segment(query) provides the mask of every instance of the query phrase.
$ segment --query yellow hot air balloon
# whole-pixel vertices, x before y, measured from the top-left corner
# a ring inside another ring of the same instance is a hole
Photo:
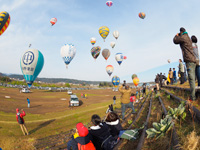
[[[105,43],[105,40],[109,33],[109,28],[106,26],[101,26],[99,29],[99,33],[100,35],[104,40]]]
[[[134,85],[137,86],[139,83],[139,78],[137,77],[136,76],[133,80]]]
[[[0,35],[3,34],[3,33],[7,28],[9,25],[10,21],[10,17],[9,13],[8,13],[5,11],[4,11],[0,13]]]

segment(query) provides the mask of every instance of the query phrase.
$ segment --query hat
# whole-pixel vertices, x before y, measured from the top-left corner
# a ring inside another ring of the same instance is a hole
[[[76,127],[78,131],[78,133],[80,137],[84,137],[88,135],[89,131],[88,130],[82,123],[78,123],[76,126]]]
[[[17,107],[16,110],[17,114],[19,111],[19,109]]]

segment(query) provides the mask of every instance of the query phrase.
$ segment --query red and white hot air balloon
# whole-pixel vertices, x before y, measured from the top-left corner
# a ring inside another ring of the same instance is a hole
[[[57,23],[57,18],[51,18],[50,22],[52,26],[55,25],[56,21]]]
[[[109,8],[110,7],[113,5],[113,2],[111,1],[107,1],[106,4]]]
[[[114,69],[112,65],[108,65],[106,68],[106,72],[107,72],[110,77],[111,75],[112,74]]]

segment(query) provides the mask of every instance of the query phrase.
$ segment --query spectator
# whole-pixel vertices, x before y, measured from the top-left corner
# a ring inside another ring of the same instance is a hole
[[[195,91],[195,75],[196,63],[196,59],[193,51],[192,42],[188,35],[188,34],[184,28],[180,28],[180,33],[179,33],[175,36],[173,40],[175,44],[179,44],[181,48],[183,56],[184,61],[186,64],[186,65],[190,87],[191,92],[190,99],[191,100],[193,101],[196,100]]]
[[[163,76],[164,77],[162,77],[164,81],[164,85],[166,86],[167,84],[167,77],[165,76],[165,72]]]
[[[130,101],[131,89],[129,89],[129,86],[125,84],[123,84],[119,89],[120,94],[121,92],[121,103],[122,115],[122,119],[124,119],[125,112],[126,108],[130,108],[132,109],[132,113],[135,114],[135,112],[134,107]],[[125,87],[124,89],[122,88]]]
[[[111,135],[113,136],[116,141],[118,138],[118,136],[120,132],[120,130],[123,130],[122,126],[121,126],[119,118],[117,114],[113,112],[112,112],[108,113],[108,114],[105,121],[106,123],[109,127]]]
[[[143,83],[143,98],[144,96],[145,94],[146,96],[146,83]]]
[[[116,96],[113,96],[113,105],[116,105]]]
[[[174,67],[173,70],[173,82],[176,83],[176,71]]]
[[[157,89],[158,92],[159,90],[159,74],[157,74],[155,80],[156,85]]]
[[[82,123],[78,123],[76,126],[76,132],[72,137],[72,138],[67,144],[67,150],[71,150],[72,147],[72,150],[83,150],[81,149],[95,150],[95,148],[91,140],[91,135],[90,135],[88,130]]]
[[[160,85],[160,89],[162,87],[162,83],[163,79],[162,73],[160,73],[159,77]]]
[[[198,83],[198,87],[200,87],[200,64],[199,60],[200,62],[199,58],[198,47],[196,43],[197,43],[197,39],[196,36],[193,35],[191,38],[192,42],[193,49],[196,60],[196,67],[195,71]]]
[[[134,105],[134,104],[136,101],[136,97],[134,93],[132,93],[130,98],[130,102]]]
[[[184,79],[184,67],[181,59],[179,59],[179,68],[180,80],[180,84],[183,84],[185,80]]]
[[[101,120],[101,119],[98,115],[94,114],[91,118],[91,123],[92,121],[93,126],[90,127],[91,130],[88,132],[90,133],[92,137],[92,141],[94,145],[96,148],[96,150],[111,150],[113,149],[115,140],[114,139],[110,133],[108,125],[106,123],[102,123]]]
[[[29,98],[27,98],[28,106],[29,109],[30,107],[30,102]]]
[[[173,76],[173,72],[171,68],[169,70],[169,76],[171,84],[172,86],[173,84],[173,79],[174,81]]]
[[[18,107],[16,110],[16,117],[17,121],[19,124],[24,135],[29,135],[28,131],[26,127],[25,122],[23,118],[26,114],[24,110],[22,108],[21,111],[23,113],[20,113]]]

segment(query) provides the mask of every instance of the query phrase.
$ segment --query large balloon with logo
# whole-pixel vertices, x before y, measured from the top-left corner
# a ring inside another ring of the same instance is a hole
[[[115,58],[118,64],[120,65],[122,62],[124,58],[122,53],[116,53]]]
[[[108,65],[106,68],[106,72],[107,72],[110,77],[111,75],[112,74],[114,69],[112,65]]]
[[[118,87],[118,86],[120,82],[120,78],[117,76],[113,76],[112,81],[112,85],[113,83],[114,87]]]
[[[4,11],[0,13],[0,35],[4,33],[4,32],[7,28],[9,25],[10,21],[10,17],[9,13],[8,13],[5,11]]]
[[[101,49],[101,47],[99,46],[95,46],[97,47],[93,47],[91,50],[91,54],[94,59],[95,59],[99,56]]]
[[[133,80],[134,85],[137,86],[139,83],[139,78],[137,77],[136,76]]]
[[[66,64],[66,68],[68,68],[68,66],[74,57],[76,53],[76,49],[74,45],[72,44],[65,44],[65,45],[61,47],[61,57],[62,57],[65,64]]]
[[[99,29],[99,33],[100,35],[104,40],[105,43],[105,40],[109,33],[109,28],[106,26],[101,26]]]
[[[31,86],[41,71],[43,67],[44,63],[44,58],[42,54],[39,50],[35,49],[28,49],[28,50],[23,53],[25,54],[23,54],[20,62],[20,66],[25,79],[29,87],[31,87]]]
[[[103,57],[107,60],[109,58],[110,54],[110,53],[109,49],[104,49],[102,52]]]

